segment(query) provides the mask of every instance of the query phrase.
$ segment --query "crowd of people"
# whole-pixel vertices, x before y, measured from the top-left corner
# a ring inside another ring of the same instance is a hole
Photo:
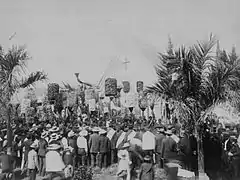
[[[146,126],[152,122],[143,121],[141,124],[139,120],[132,124],[126,119],[120,123],[115,120],[105,120],[102,118],[98,122],[86,119],[83,121],[65,121],[42,122],[37,119],[30,123],[25,124],[20,121],[13,130],[14,134],[10,149],[8,145],[6,131],[2,131],[1,147],[3,155],[10,155],[13,162],[5,167],[3,162],[2,172],[10,172],[12,169],[21,168],[24,172],[27,168],[30,179],[35,179],[37,172],[41,176],[57,174],[63,177],[71,177],[75,169],[81,166],[89,166],[102,168],[106,168],[112,164],[118,163],[120,159],[124,159],[124,150],[129,152],[132,165],[129,164],[129,169],[133,169],[140,168],[145,159],[151,159],[150,162],[159,164],[159,166],[163,166],[163,158],[172,159],[177,157],[179,153],[176,145],[180,139],[176,136],[177,130],[173,127],[167,129],[159,123],[154,126]],[[169,141],[175,149],[162,145],[163,139],[165,139],[166,135],[174,137],[174,141]],[[117,174],[121,176],[121,170]],[[122,167],[121,162],[118,167]]]
[[[80,120],[56,121],[51,122],[47,121],[40,121],[36,118],[32,123],[18,123],[13,129],[13,138],[10,148],[7,139],[6,130],[2,130],[0,142],[1,154],[0,160],[1,164],[2,174],[11,172],[17,168],[21,168],[22,172],[27,171],[29,178],[32,180],[36,179],[36,175],[51,178],[54,176],[71,179],[76,169],[81,166],[86,166],[97,167],[101,169],[106,168],[112,164],[118,164],[117,176],[129,180],[137,170],[141,180],[149,180],[154,179],[154,167],[165,168],[165,164],[170,162],[179,164],[183,168],[197,173],[197,142],[195,136],[186,129],[181,128],[178,124],[172,125],[163,125],[160,121],[156,122],[144,120],[132,121],[128,119],[123,119],[119,122],[115,119],[110,120],[103,117],[99,120],[95,121],[84,117]],[[217,127],[213,131],[206,126],[203,140],[206,168],[215,167],[221,165],[220,169],[225,169],[226,165],[234,177],[239,177],[240,157],[240,138],[238,138],[236,129]],[[208,165],[209,158],[217,157],[214,161],[218,160],[220,164],[214,165]]]

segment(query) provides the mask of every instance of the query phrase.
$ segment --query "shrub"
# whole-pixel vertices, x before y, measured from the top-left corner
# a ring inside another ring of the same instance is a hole
[[[93,179],[93,175],[92,168],[84,166],[80,166],[77,170],[75,170],[74,174],[74,178],[72,179],[77,180],[91,180]]]

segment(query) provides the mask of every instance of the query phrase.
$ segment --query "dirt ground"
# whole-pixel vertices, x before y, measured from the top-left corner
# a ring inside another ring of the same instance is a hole
[[[94,169],[93,172],[93,180],[117,180],[117,177],[115,176],[117,171],[117,164],[115,164],[106,169],[101,170],[98,168]],[[166,180],[166,174],[164,170],[155,167],[155,180]],[[139,180],[137,172],[135,173],[135,177],[133,177],[133,180]],[[21,178],[19,177],[15,179],[18,180],[22,180],[20,179],[27,180],[29,179],[27,177],[23,178]],[[36,180],[42,180],[42,177],[38,176],[37,176]],[[183,180],[185,179],[180,179]]]

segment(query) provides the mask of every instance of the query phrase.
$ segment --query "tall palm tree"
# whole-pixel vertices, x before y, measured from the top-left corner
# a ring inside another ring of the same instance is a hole
[[[236,54],[235,47],[229,55],[223,50],[219,50],[216,55],[211,52],[217,41],[215,37],[211,35],[209,41],[199,42],[193,46],[187,47],[182,46],[176,50],[170,51],[168,49],[167,54],[159,53],[160,64],[155,67],[158,79],[158,81],[147,89],[148,93],[163,94],[175,103],[175,110],[186,120],[191,120],[195,127],[200,124],[203,116],[215,106],[220,103],[228,101],[234,105],[237,105],[240,101],[240,60]],[[201,131],[199,129],[195,129],[198,143],[198,155],[199,173],[204,173],[204,165],[203,156]]]
[[[6,53],[0,45],[0,94],[1,96],[0,101],[1,105],[3,105],[6,110],[8,116],[6,120],[7,120],[8,136],[8,146],[11,146],[11,125],[10,127],[11,119],[11,99],[14,94],[15,93],[21,88],[26,88],[30,86],[34,86],[36,82],[46,80],[47,76],[44,72],[40,71],[34,72],[27,75],[26,73],[27,65],[27,61],[31,59],[29,56],[28,52],[26,51],[25,47],[21,46],[22,47],[12,46]]]

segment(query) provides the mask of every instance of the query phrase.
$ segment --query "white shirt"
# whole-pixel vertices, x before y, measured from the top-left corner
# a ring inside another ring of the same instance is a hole
[[[86,138],[82,136],[79,136],[77,139],[77,144],[78,148],[84,148],[86,153],[87,151],[88,153],[88,146]]]
[[[63,146],[65,150],[68,146],[68,142],[67,138],[63,137],[61,141],[63,145]]]
[[[142,141],[142,149],[145,150],[151,150],[155,149],[155,135],[152,133],[148,131],[147,131],[143,134]]]
[[[46,172],[58,172],[62,171],[65,167],[64,163],[60,154],[56,151],[50,151],[46,153]]]

